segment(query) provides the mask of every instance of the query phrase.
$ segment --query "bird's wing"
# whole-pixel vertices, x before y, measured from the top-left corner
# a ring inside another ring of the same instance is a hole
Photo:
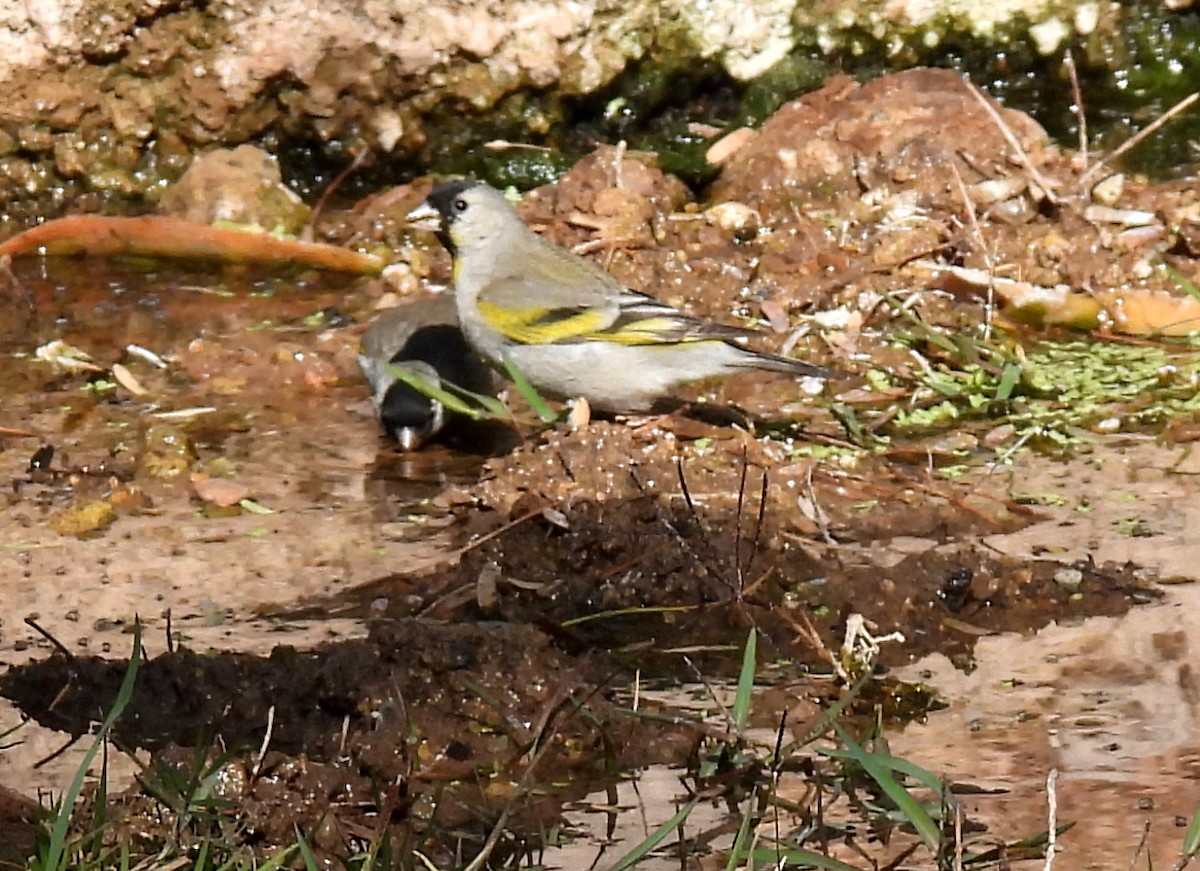
[[[546,344],[583,341],[592,333],[607,329],[620,314],[620,299],[627,291],[603,270],[554,268],[564,264],[552,260],[549,264],[545,263],[509,276],[490,279],[478,295],[476,304],[480,315],[491,329],[511,341],[527,344]]]
[[[621,344],[640,345],[719,339],[738,339],[753,335],[754,331],[712,323],[687,314],[655,298],[627,288],[597,265],[560,248],[538,246],[509,276],[490,279],[477,298],[479,312],[491,329],[513,341],[528,345],[596,341],[607,341]]]
[[[619,314],[611,324],[590,338],[628,344],[648,344],[675,343],[716,339],[735,340],[754,335],[756,331],[711,322],[688,314],[652,297],[628,291],[619,301]]]

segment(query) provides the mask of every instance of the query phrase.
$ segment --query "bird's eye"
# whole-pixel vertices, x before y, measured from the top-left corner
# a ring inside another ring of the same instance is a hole
[[[453,206],[456,211],[460,212],[464,212],[467,208],[468,205],[466,199],[459,198],[454,201]]]

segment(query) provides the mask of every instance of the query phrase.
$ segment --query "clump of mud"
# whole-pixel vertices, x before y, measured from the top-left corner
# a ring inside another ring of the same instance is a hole
[[[963,523],[961,510],[937,496],[890,509],[931,522],[943,515],[942,540],[907,539],[908,554],[890,553],[876,542],[910,537],[912,529],[884,530],[879,517],[827,519],[821,534],[802,534],[758,512],[758,492],[745,493],[743,504],[700,508],[679,490],[600,502],[582,501],[560,508],[515,508],[515,517],[498,532],[465,549],[457,565],[437,573],[381,581],[352,594],[367,605],[357,613],[418,611],[447,619],[494,620],[545,627],[569,650],[639,651],[626,660],[645,671],[684,676],[683,662],[668,650],[691,648],[706,671],[728,674],[738,663],[723,653],[708,658],[703,651],[735,648],[754,625],[782,658],[820,669],[840,650],[851,614],[862,615],[877,634],[899,632],[908,640],[883,649],[881,665],[901,664],[938,650],[967,667],[975,639],[987,633],[1029,630],[1051,621],[1122,612],[1133,603],[1155,597],[1131,566],[1066,565],[1050,560],[1025,561],[995,554],[959,534],[985,523],[977,516]]]
[[[257,833],[256,844],[289,844],[297,826],[314,834],[319,848],[348,856],[354,839],[375,828],[380,805],[416,839],[434,831],[429,846],[436,852],[454,850],[453,829],[483,826],[482,808],[507,802],[509,778],[520,778],[537,746],[538,777],[548,782],[574,776],[589,781],[607,776],[607,753],[620,752],[628,765],[641,765],[664,753],[678,758],[681,731],[645,746],[646,728],[638,725],[639,742],[627,745],[630,726],[607,699],[612,666],[586,656],[567,656],[531,625],[453,623],[424,619],[377,622],[367,639],[330,644],[306,651],[280,646],[267,657],[174,650],[142,664],[134,694],[112,735],[119,746],[162,751],[141,780],[160,794],[164,785],[220,768],[219,797],[234,803],[227,822]],[[105,659],[60,656],[5,674],[0,691],[42,723],[79,738],[87,736],[98,711],[111,708],[127,664]],[[116,828],[146,838],[162,837],[156,802],[136,789],[121,802]],[[209,747],[227,750],[226,761],[213,761]]]

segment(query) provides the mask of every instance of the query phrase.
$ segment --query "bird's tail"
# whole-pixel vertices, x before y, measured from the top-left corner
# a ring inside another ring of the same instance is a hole
[[[808,376],[831,380],[838,380],[846,377],[843,373],[798,359],[775,354],[752,351],[742,348],[745,355],[743,365],[747,368],[753,368],[790,374],[800,376]]]

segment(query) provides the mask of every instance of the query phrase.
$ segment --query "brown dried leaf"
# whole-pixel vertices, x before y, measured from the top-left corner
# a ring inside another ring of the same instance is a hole
[[[228,479],[211,477],[205,473],[196,473],[191,476],[191,482],[196,493],[202,500],[223,508],[234,506],[251,495],[249,488],[242,484]]]
[[[116,363],[111,366],[111,372],[116,382],[136,396],[146,396],[150,393],[130,371],[122,364]]]
[[[1134,288],[1122,290],[1103,290],[1093,291],[1093,295],[1101,302],[1112,319],[1114,327],[1122,333],[1134,335],[1184,336],[1200,331],[1200,302],[1192,297],[1178,297],[1163,291]]]

